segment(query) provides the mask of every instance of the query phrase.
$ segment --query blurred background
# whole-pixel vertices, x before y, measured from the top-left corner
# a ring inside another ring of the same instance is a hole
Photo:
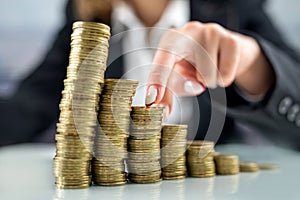
[[[0,5],[0,96],[8,98],[13,93],[19,82],[31,72],[39,63],[43,58],[54,38],[56,33],[62,25],[64,21],[64,9],[66,1],[62,0],[40,1],[42,0],[1,0]],[[275,24],[280,30],[284,38],[289,42],[291,46],[300,51],[300,11],[300,0],[268,0],[265,9]]]

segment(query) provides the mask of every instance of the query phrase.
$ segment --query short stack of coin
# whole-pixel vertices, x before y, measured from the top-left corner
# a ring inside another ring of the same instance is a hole
[[[240,172],[256,172],[260,170],[259,167],[259,165],[257,163],[253,162],[240,162],[239,164]]]
[[[258,163],[258,166],[260,170],[276,170],[280,168],[278,165],[272,164],[266,164]]]
[[[200,177],[198,178],[211,177],[216,175],[216,173],[214,159],[214,142],[208,141],[195,141],[191,142],[188,142],[187,156],[187,160],[188,172],[191,177]]]
[[[239,161],[239,157],[236,155],[218,154],[220,155],[215,155],[214,158],[216,166],[216,170],[218,174],[223,175],[232,175],[237,174],[240,172]]]
[[[90,162],[91,164],[92,155],[97,114],[97,110],[99,102],[99,95],[101,91],[100,83],[104,82],[104,72],[106,68],[106,62],[108,51],[108,39],[110,36],[110,28],[106,25],[97,23],[75,22],[73,25],[73,33],[71,37],[71,44],[70,61],[67,70],[67,79],[63,81],[65,86],[62,94],[62,98],[59,107],[61,112],[60,113],[59,123],[57,124],[56,145],[57,149],[54,161],[54,174],[56,178],[56,186],[60,188],[80,188],[89,187],[91,183]]]
[[[168,180],[173,180],[182,179],[186,177],[186,171],[187,173],[186,164],[186,157],[185,153],[186,149],[187,125],[165,125],[162,127],[161,150],[161,157],[162,175],[163,179]]]
[[[112,186],[125,184],[127,181],[127,177],[125,171],[124,159],[127,159],[127,138],[129,137],[130,117],[132,97],[135,93],[136,88],[139,82],[134,80],[110,79],[106,79],[101,96],[100,108],[98,118],[100,127],[95,140],[95,157],[92,163],[92,168],[93,180],[95,184],[107,186]]]
[[[136,183],[153,183],[161,181],[160,150],[160,143],[162,123],[162,119],[163,107],[150,107],[136,106],[132,108],[131,117],[132,121],[131,128],[131,134],[128,141],[129,159],[128,158],[127,163],[129,174],[129,181]]]

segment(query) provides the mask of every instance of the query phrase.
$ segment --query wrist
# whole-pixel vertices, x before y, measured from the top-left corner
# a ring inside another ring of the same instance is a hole
[[[257,41],[253,38],[246,36],[243,37],[247,37],[247,41],[245,41],[247,44],[243,46],[244,55],[240,58],[249,63],[245,62],[241,59],[240,67],[244,69],[239,72],[236,77],[235,84],[245,93],[256,98],[263,98],[267,93],[270,89],[275,81],[275,77],[273,69]],[[252,55],[251,57],[249,51]]]

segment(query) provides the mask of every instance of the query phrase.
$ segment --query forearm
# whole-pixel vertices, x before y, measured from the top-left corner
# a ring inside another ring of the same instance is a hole
[[[0,100],[0,130],[1,128],[0,137],[0,146],[8,145],[26,142],[31,142],[33,138],[46,129],[43,127],[49,127],[52,121],[46,120],[47,116],[44,116],[33,107],[37,108],[37,105],[31,105],[25,102],[23,104],[21,101],[17,102],[15,98],[10,100]]]
[[[299,93],[300,89],[299,79],[300,75],[300,61],[287,51],[283,51],[266,40],[256,35],[255,38],[259,43],[264,55],[265,55],[269,62],[273,72],[275,79],[273,84],[267,93],[267,94],[261,101],[255,102],[251,102],[236,93],[234,87],[227,88],[227,93],[229,112],[237,121],[242,121],[243,123],[247,123],[259,130],[262,134],[266,134],[272,130],[272,132],[278,139],[278,141],[282,140],[291,141],[300,147],[299,139],[300,137],[300,110],[295,109],[300,106],[300,97]],[[282,102],[287,98],[291,101],[288,103]]]

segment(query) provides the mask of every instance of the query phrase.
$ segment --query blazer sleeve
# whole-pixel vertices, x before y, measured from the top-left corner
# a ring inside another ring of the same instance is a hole
[[[0,146],[5,145],[23,142],[29,142],[36,136],[45,130],[57,120],[59,111],[58,106],[61,96],[61,92],[63,88],[63,80],[66,75],[66,70],[68,63],[68,57],[70,50],[70,36],[72,28],[72,16],[70,4],[67,4],[67,21],[65,25],[58,34],[54,43],[44,59],[34,72],[29,75],[26,79],[21,82],[20,86],[14,95],[9,99],[0,99]]]
[[[300,84],[299,80],[300,74],[300,66],[299,55],[288,46],[265,13],[263,9],[264,1],[242,1],[238,1],[239,14],[241,21],[241,32],[255,38],[258,42],[262,50],[272,67],[275,73],[276,80],[272,88],[263,100],[259,102],[251,102],[239,95],[235,90],[233,86],[227,88],[228,96],[229,115],[233,116],[238,121],[243,121],[251,126],[256,126],[261,132],[268,131],[273,133],[273,136],[280,135],[279,138],[285,134],[284,137],[291,141],[299,141],[300,137]],[[300,146],[298,143],[294,145]]]

